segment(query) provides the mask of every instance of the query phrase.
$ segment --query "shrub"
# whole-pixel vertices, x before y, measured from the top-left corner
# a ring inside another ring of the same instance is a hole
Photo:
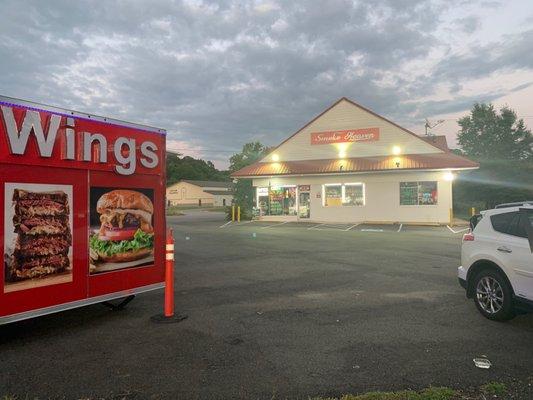
[[[507,387],[504,383],[498,382],[489,382],[481,387],[481,390],[485,393],[491,395],[504,395],[507,391]]]

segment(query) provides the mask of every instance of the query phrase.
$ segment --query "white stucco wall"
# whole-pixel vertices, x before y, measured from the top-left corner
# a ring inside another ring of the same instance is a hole
[[[414,223],[445,224],[449,223],[450,211],[452,207],[452,182],[445,179],[446,171],[430,171],[422,172],[415,172],[378,173],[368,174],[353,174],[318,176],[280,177],[253,179],[253,187],[261,187],[291,185],[311,185],[311,216],[307,221],[322,222],[357,223],[361,222]],[[357,206],[324,207],[322,201],[322,185],[329,183],[360,183],[365,183],[365,206]],[[414,181],[437,181],[438,205],[426,205],[406,206],[400,205],[400,182],[411,182]]]
[[[415,154],[442,153],[443,151],[383,119],[345,100],[343,100],[327,111],[319,118],[314,121],[283,143],[268,156],[260,161],[265,162],[271,162],[274,154],[282,161],[329,159],[335,159],[339,157],[339,151],[343,150],[346,158],[391,155],[394,146],[399,146],[402,154]],[[316,132],[355,129],[360,128],[379,128],[380,132],[379,140],[375,141],[320,145],[311,145],[311,133]]]

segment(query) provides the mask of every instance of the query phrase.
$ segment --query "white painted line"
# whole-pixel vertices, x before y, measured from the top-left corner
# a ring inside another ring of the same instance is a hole
[[[228,222],[220,226],[219,227],[219,228],[223,228],[232,223],[232,221],[228,221]]]
[[[362,232],[382,232],[385,230],[381,229],[361,229]]]
[[[471,228],[467,228],[456,231],[451,228],[451,227],[447,225],[447,227],[452,233],[456,234],[464,232],[469,230]]]
[[[278,226],[286,224],[291,221],[286,221],[276,224],[270,225],[263,227],[259,228],[262,229],[267,229],[269,228]]]
[[[335,225],[323,224],[318,227],[309,228],[309,229],[316,230],[332,230],[345,231],[344,227],[340,227]]]
[[[359,223],[357,224],[355,224],[351,226],[344,230],[347,231],[348,231],[361,224]]]
[[[399,229],[396,231],[399,232],[402,230],[403,224],[400,224]]]
[[[308,228],[306,229],[309,230],[314,229],[318,227],[319,226],[325,225],[325,223],[320,223],[322,224],[318,224]]]

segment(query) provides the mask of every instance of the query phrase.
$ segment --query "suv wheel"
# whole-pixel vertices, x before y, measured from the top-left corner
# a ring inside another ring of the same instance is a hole
[[[487,318],[492,320],[501,321],[512,319],[515,315],[512,303],[512,289],[502,274],[494,270],[483,270],[475,276],[473,283],[475,304],[480,312]]]

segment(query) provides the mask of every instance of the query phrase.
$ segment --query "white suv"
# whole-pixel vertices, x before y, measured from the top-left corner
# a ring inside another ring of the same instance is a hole
[[[458,269],[458,276],[460,284],[464,287],[468,298],[473,298],[478,309],[484,316],[492,320],[504,321],[513,318],[517,312],[533,311],[533,205],[529,203],[524,203],[520,205],[513,203],[482,212],[471,219],[471,231],[463,236],[461,256],[462,265]]]

